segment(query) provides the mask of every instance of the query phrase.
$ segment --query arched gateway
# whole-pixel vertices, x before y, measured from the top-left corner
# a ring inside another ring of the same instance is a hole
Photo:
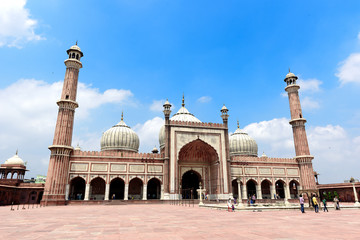
[[[219,158],[217,153],[215,149],[201,139],[197,139],[189,143],[182,147],[179,153],[179,168],[180,176],[178,184],[180,185],[181,189],[181,194],[183,198],[191,198],[191,191],[192,189],[192,197],[196,199],[198,198],[197,188],[198,190],[201,182],[202,188],[205,188],[207,193],[211,194],[215,194],[220,193],[219,165]]]

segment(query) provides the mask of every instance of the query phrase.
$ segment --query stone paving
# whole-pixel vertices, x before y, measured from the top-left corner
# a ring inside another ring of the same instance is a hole
[[[45,207],[11,211],[9,206],[0,207],[0,239],[175,239],[280,239],[360,239],[360,209],[344,209],[340,211],[330,210],[326,213],[322,212],[318,213],[310,212],[303,214],[298,210],[269,211],[257,212],[247,211],[231,212],[206,208],[178,206],[163,204],[136,204],[132,205],[93,205]]]

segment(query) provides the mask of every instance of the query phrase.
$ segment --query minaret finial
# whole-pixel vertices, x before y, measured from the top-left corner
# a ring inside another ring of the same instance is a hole
[[[239,120],[237,120],[237,128],[239,129],[240,128],[239,125]]]
[[[182,107],[186,107],[185,106],[184,100],[185,102],[184,97],[184,92],[183,94],[182,103]]]
[[[291,71],[290,70],[290,66],[289,69],[289,74]]]
[[[18,148],[16,151],[16,155],[18,155]]]
[[[123,110],[121,116],[121,121],[123,121]]]
[[[78,44],[78,40],[76,40],[76,46]]]

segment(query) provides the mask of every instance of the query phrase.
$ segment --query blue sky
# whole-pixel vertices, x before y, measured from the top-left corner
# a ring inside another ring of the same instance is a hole
[[[300,78],[301,98],[311,153],[315,156],[313,163],[322,183],[340,182],[351,177],[359,178],[360,132],[360,110],[359,103],[360,77],[360,1],[236,1],[55,1],[14,0],[0,3],[0,79],[0,125],[0,161],[3,162],[19,149],[19,154],[28,164],[28,177],[47,173],[49,154],[47,146],[51,145],[57,112],[56,101],[59,97],[65,72],[66,50],[77,41],[84,54],[83,67],[80,72],[78,101],[80,106],[76,113],[73,145],[79,144],[83,150],[99,150],[101,134],[120,120],[121,111],[124,110],[125,122],[140,135],[140,152],[149,152],[158,142],[158,130],[162,123],[161,104],[167,97],[174,106],[173,113],[181,106],[181,97],[185,93],[186,107],[203,122],[221,122],[220,109],[224,103],[230,110],[229,132],[235,131],[237,118],[242,126],[259,144],[259,156],[264,151],[270,157],[294,157],[291,128],[288,122],[290,116],[288,100],[284,93],[284,78],[289,68]]]

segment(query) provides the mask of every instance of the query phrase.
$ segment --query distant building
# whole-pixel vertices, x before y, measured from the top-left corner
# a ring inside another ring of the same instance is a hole
[[[40,203],[43,195],[45,183],[36,183],[29,180],[25,181],[24,177],[27,170],[23,160],[19,157],[17,151],[14,156],[6,160],[4,164],[1,164],[0,171],[0,205],[21,204],[27,204]]]

